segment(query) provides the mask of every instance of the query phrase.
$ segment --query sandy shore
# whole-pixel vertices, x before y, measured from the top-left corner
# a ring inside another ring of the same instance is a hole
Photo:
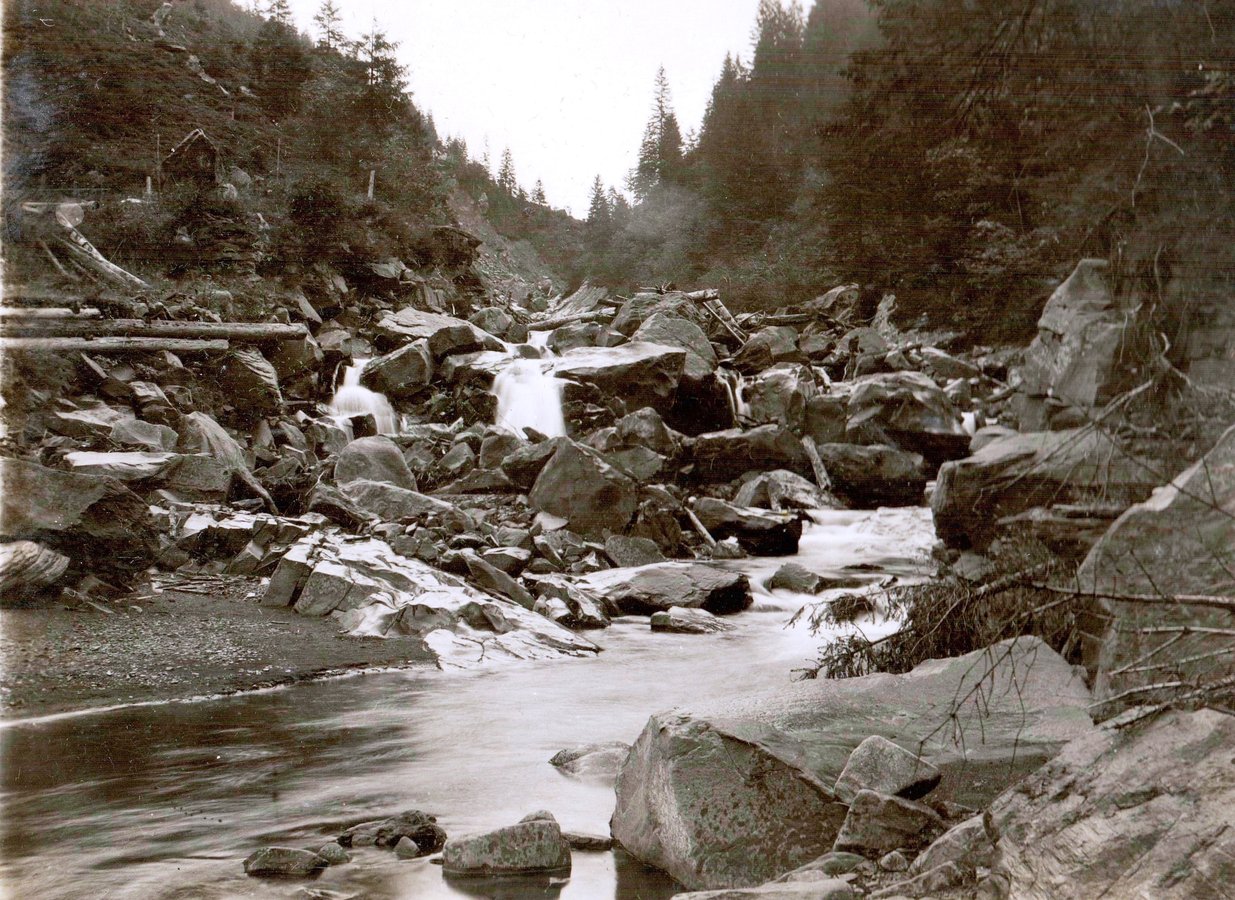
[[[82,606],[0,609],[0,716],[16,719],[126,703],[190,698],[285,684],[360,668],[428,664],[428,659],[410,640],[344,637],[333,620],[302,617],[291,610],[260,607],[252,593],[261,594],[256,580],[230,579],[206,594],[169,590],[154,597],[141,597],[109,605],[112,615]]]

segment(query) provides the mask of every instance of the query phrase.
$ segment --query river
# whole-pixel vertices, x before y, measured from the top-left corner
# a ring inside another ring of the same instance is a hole
[[[635,739],[650,715],[662,709],[785,685],[812,658],[821,639],[785,622],[808,598],[763,589],[761,584],[786,558],[727,562],[750,574],[757,602],[735,618],[736,631],[702,637],[651,633],[646,618],[624,617],[604,632],[589,633],[605,650],[596,659],[559,661],[459,674],[420,668],[367,674],[212,700],[154,705],[10,723],[0,733],[4,824],[2,882],[12,898],[305,898],[304,883],[262,881],[245,877],[240,863],[253,849],[270,844],[316,848],[334,837],[348,823],[416,808],[433,813],[450,835],[512,824],[531,810],[550,809],[566,829],[607,835],[614,799],[612,786],[567,778],[547,763],[557,750],[585,743]],[[355,852],[353,863],[328,869],[311,887],[374,900],[450,897],[664,898],[676,890],[667,878],[620,854],[575,852],[570,879],[545,886],[447,883],[436,865],[369,848]],[[808,528],[796,560],[822,574],[918,575],[933,536],[928,509],[869,512],[823,511]],[[862,626],[873,637],[895,626],[874,620]]]

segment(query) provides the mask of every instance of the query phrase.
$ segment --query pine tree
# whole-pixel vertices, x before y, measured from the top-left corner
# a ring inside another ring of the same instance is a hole
[[[499,186],[508,194],[513,196],[517,195],[518,187],[511,151],[508,146],[503,152],[497,180]]]
[[[541,206],[546,206],[548,205],[542,180],[538,179],[535,184],[532,196],[532,202]]]
[[[666,74],[663,65],[656,75],[653,111],[641,141],[637,164],[628,181],[628,185],[638,200],[645,200],[660,183],[675,181],[680,177],[682,166],[682,139],[681,130],[672,107]]]
[[[329,51],[342,48],[346,42],[346,37],[340,29],[341,12],[334,0],[325,0],[312,20],[319,29],[319,47]]]
[[[594,180],[591,190],[587,220],[588,224],[594,226],[603,226],[609,224],[611,217],[611,210],[601,176],[598,174]]]
[[[291,27],[292,23],[292,18],[289,0],[269,0],[266,10],[267,18],[284,26]]]

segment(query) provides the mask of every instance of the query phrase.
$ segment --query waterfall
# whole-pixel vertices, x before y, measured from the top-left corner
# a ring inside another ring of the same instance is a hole
[[[498,401],[496,423],[521,434],[525,428],[532,428],[549,437],[564,436],[566,432],[562,404],[564,382],[551,374],[549,361],[517,359],[496,375],[492,391]]]
[[[371,414],[375,417],[378,434],[394,434],[398,432],[398,416],[385,396],[362,386],[360,382],[361,375],[368,359],[356,358],[343,372],[342,383],[336,390],[330,404],[331,413],[340,418],[349,418],[356,415]]]

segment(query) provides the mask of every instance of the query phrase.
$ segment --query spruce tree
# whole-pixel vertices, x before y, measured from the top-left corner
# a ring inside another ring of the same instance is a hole
[[[604,186],[599,173],[594,180],[591,190],[587,220],[588,224],[594,226],[608,225],[611,217],[611,211]]]
[[[292,21],[290,5],[289,0],[269,0],[266,10],[266,15],[268,19],[287,27],[291,27]]]
[[[548,206],[542,181],[538,179],[535,184],[534,190],[532,196],[532,202],[541,206]]]
[[[341,13],[339,7],[331,0],[325,0],[312,20],[319,29],[319,47],[329,51],[342,48],[346,42],[346,38],[340,28],[341,20]]]
[[[641,142],[636,166],[628,180],[628,185],[638,200],[645,200],[660,184],[677,180],[680,176],[682,168],[682,138],[681,131],[672,106],[667,78],[663,65],[656,75],[653,110]]]
[[[517,195],[518,187],[511,151],[508,146],[503,152],[497,180],[499,186],[508,194],[512,196]]]

